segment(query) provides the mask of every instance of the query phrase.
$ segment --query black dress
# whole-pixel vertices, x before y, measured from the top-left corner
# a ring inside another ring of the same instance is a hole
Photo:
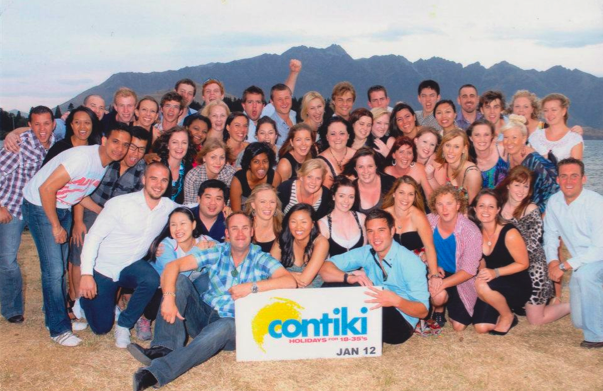
[[[288,152],[281,158],[288,161],[290,161],[289,162],[291,166],[291,177],[287,179],[297,179],[298,175],[297,172],[301,166],[301,163],[300,163],[295,159],[291,153],[292,152]]]
[[[373,210],[377,209],[381,209],[385,195],[389,192],[395,182],[396,178],[387,174],[377,173],[380,177],[381,181],[381,190],[380,188],[381,197],[377,203],[377,204],[369,208],[365,209],[362,208],[361,203],[358,207],[358,211],[366,215]]]
[[[357,212],[351,211],[357,223],[358,227],[360,231],[360,236],[358,240],[352,247],[348,248],[345,247],[336,242],[333,238],[332,229],[332,221],[331,214],[327,215],[327,224],[329,232],[329,256],[333,256],[345,253],[353,249],[363,246],[364,242],[362,227],[359,220]]]
[[[498,292],[505,297],[508,305],[512,311],[522,309],[531,296],[532,292],[531,280],[527,269],[517,273],[496,278],[488,282],[489,287],[493,290]],[[517,228],[512,224],[507,224],[502,228],[497,241],[490,255],[484,255],[484,259],[486,264],[486,268],[491,269],[501,268],[509,265],[515,262],[505,243],[505,237],[509,230]],[[478,298],[477,302],[474,308],[474,324],[485,323],[496,324],[500,314],[491,306]]]
[[[399,234],[397,233],[394,234],[394,240],[406,248],[411,251],[420,250],[424,248],[424,245],[422,241],[420,236],[417,231],[410,231]]]

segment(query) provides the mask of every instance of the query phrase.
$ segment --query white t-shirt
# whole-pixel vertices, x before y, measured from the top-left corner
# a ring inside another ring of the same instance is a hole
[[[558,161],[570,157],[572,148],[578,144],[583,143],[583,139],[581,135],[571,131],[568,131],[560,140],[554,141],[548,140],[546,137],[546,129],[537,129],[529,138],[529,144],[540,154],[546,158],[549,152],[552,151]]]
[[[42,167],[26,185],[24,189],[24,198],[31,203],[38,206],[42,206],[40,197],[39,188],[61,164],[72,179],[56,193],[56,207],[60,209],[69,209],[74,205],[78,203],[85,197],[91,194],[99,185],[107,168],[102,166],[99,153],[99,145],[93,145],[91,146],[81,146],[71,148],[61,153],[48,162]]]

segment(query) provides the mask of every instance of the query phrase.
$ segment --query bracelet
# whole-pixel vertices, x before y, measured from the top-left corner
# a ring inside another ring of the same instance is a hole
[[[164,297],[169,296],[176,297],[176,293],[174,292],[164,292],[163,295]]]
[[[443,278],[438,274],[434,274],[432,275],[431,275],[427,278],[429,279],[436,278],[441,278],[439,279]]]
[[[344,284],[348,284],[348,280],[349,274],[347,273],[344,274],[343,282]]]
[[[500,277],[500,273],[498,268],[495,268],[494,270],[496,278]]]

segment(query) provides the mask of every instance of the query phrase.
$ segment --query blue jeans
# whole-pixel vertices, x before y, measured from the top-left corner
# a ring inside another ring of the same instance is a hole
[[[97,287],[97,295],[92,299],[81,298],[80,303],[92,331],[96,334],[106,334],[112,329],[114,321],[117,288],[122,287],[134,290],[126,309],[119,315],[118,325],[130,329],[134,326],[155,294],[160,284],[160,277],[154,268],[147,262],[143,260],[138,260],[121,271],[118,282],[95,271],[93,276]]]
[[[603,342],[603,260],[583,265],[573,272],[570,281],[570,299],[571,317],[575,327],[583,330],[585,341],[594,342]]]
[[[46,326],[49,330],[52,338],[71,330],[71,324],[66,307],[67,293],[65,275],[68,250],[68,242],[61,244],[57,244],[52,233],[52,227],[42,207],[32,204],[24,199],[22,207],[24,218],[30,230],[38,251],[41,270],[43,300]],[[70,231],[72,218],[70,209],[57,209],[57,214],[61,225],[66,232]]]
[[[158,381],[158,385],[162,386],[172,381],[192,368],[204,362],[222,350],[235,350],[235,318],[221,318],[215,310],[201,300],[193,284],[186,276],[180,275],[177,282],[176,303],[180,314],[185,318],[185,322],[177,318],[174,324],[167,323],[162,317],[158,316],[155,327],[155,336],[151,346],[164,346],[174,351],[164,357],[153,360],[152,364],[146,369],[150,371]],[[189,344],[184,346],[188,335],[194,339]]]
[[[0,224],[0,306],[1,314],[7,319],[19,315],[23,315],[22,274],[17,259],[17,254],[20,246],[22,233],[25,226],[25,221],[12,216],[12,220],[6,224]]]

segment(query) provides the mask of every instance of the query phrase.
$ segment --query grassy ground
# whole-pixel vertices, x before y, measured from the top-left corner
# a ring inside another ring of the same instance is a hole
[[[236,363],[234,352],[223,352],[165,387],[166,390],[366,390],[418,390],[422,389],[449,390],[603,390],[603,351],[580,349],[582,334],[571,325],[571,320],[567,317],[553,324],[538,327],[530,326],[524,318],[520,318],[520,324],[506,337],[478,335],[472,330],[457,334],[447,325],[441,337],[425,338],[415,337],[401,346],[385,345],[382,357],[341,360],[320,360],[250,363]],[[130,390],[132,375],[140,365],[126,351],[115,347],[112,334],[98,337],[88,330],[78,333],[84,340],[83,346],[75,348],[64,348],[51,341],[44,327],[38,258],[30,235],[25,233],[20,253],[20,260],[26,286],[26,323],[15,326],[0,319],[0,390]]]

